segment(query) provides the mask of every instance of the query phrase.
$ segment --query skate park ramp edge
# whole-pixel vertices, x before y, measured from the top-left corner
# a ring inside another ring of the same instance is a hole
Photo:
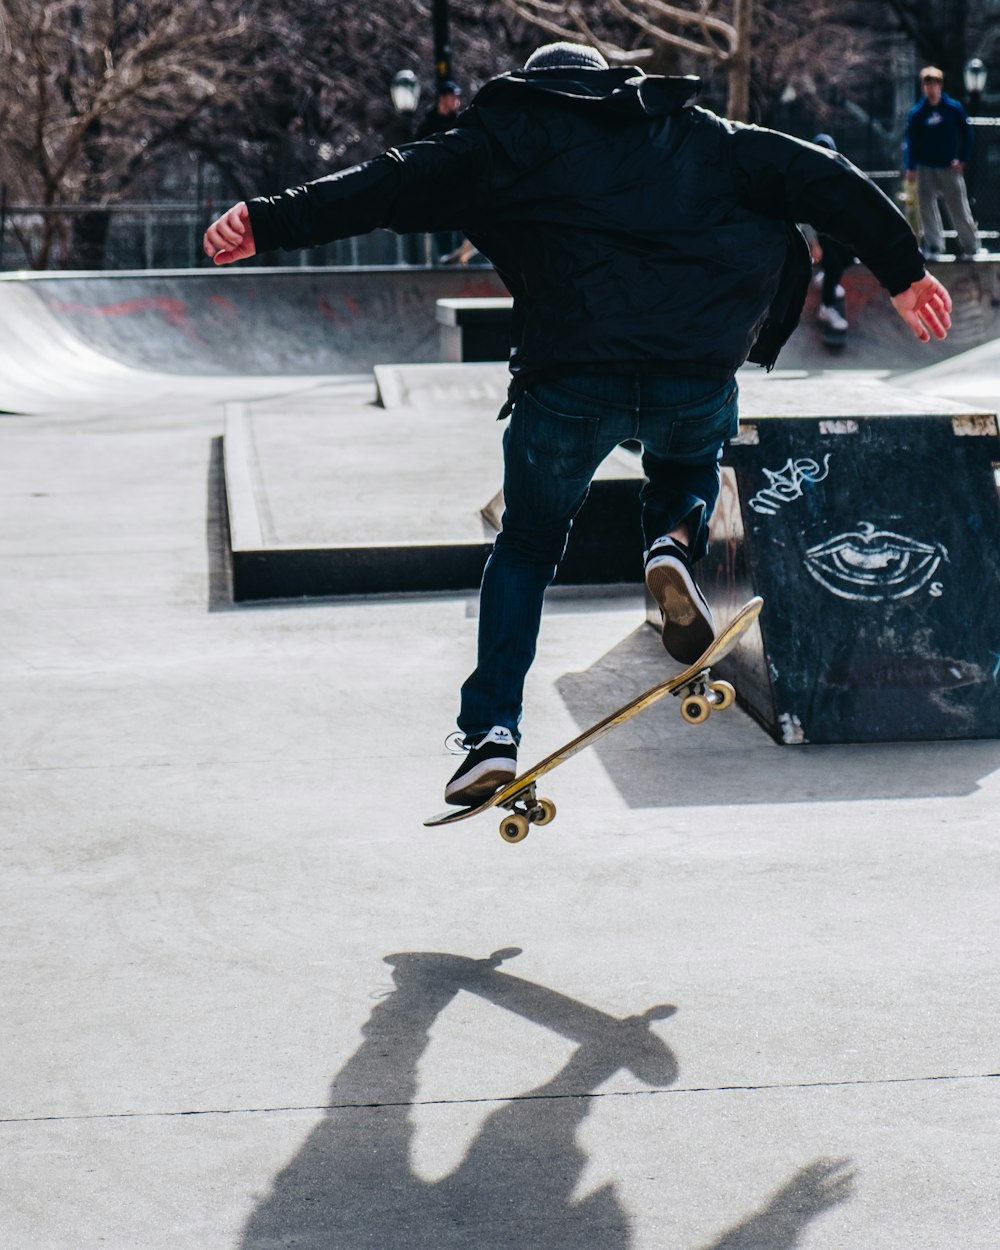
[[[435,361],[439,354],[439,329],[434,315],[438,298],[494,297],[504,291],[493,270],[392,268],[344,269],[249,268],[134,272],[13,273],[0,275],[0,410],[31,412],[52,390],[92,395],[102,387],[123,384],[131,370],[188,376],[283,376],[357,374],[385,361]]]

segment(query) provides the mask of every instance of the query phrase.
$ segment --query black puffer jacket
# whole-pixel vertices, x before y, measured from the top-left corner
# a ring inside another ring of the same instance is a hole
[[[257,250],[304,247],[385,227],[400,231],[462,229],[490,260],[515,298],[515,339],[510,367],[516,376],[566,367],[635,368],[714,376],[730,374],[747,359],[771,367],[801,313],[809,278],[809,253],[795,223],[806,222],[846,243],[893,295],[924,275],[921,253],[905,219],[885,196],[843,157],[770,130],[733,123],[693,105],[699,80],[645,76],[639,69],[550,69],[507,74],[485,85],[451,131],[391,151],[365,164],[272,197],[249,201]]]

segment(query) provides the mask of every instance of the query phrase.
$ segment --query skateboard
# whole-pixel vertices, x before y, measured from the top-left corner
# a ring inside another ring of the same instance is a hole
[[[479,804],[446,811],[423,821],[429,827],[451,824],[483,813],[496,806],[510,812],[500,822],[500,835],[508,843],[518,843],[527,836],[531,824],[546,825],[554,819],[557,809],[550,799],[537,797],[536,783],[541,777],[641,711],[668,695],[680,697],[680,715],[689,724],[702,724],[714,710],[724,710],[733,704],[736,692],[730,682],[710,680],[710,667],[728,654],[757,619],[763,606],[763,600],[756,596],[743,607],[698,660],[678,674],[654,686],[610,714],[509,782]]]

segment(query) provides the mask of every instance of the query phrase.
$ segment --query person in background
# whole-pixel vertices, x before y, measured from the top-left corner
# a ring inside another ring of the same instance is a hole
[[[815,232],[817,255],[813,257],[821,267],[821,295],[817,318],[820,323],[838,332],[846,332],[849,324],[840,301],[846,300],[846,294],[841,282],[842,275],[856,261],[853,253],[829,234]],[[811,140],[814,144],[832,152],[838,151],[831,135],[820,133]]]
[[[416,135],[417,139],[423,139],[435,134],[445,132],[453,127],[458,114],[461,110],[462,88],[453,80],[446,80],[440,86],[434,106],[429,110],[417,128]]]
[[[439,87],[435,104],[427,113],[417,128],[416,135],[417,140],[446,132],[454,127],[462,107],[462,89],[454,80],[445,80]],[[434,257],[437,263],[466,265],[476,253],[474,246],[457,231],[438,231],[433,233]]]
[[[973,141],[972,127],[962,105],[943,91],[944,73],[937,67],[927,66],[919,73],[923,99],[909,111],[904,140],[904,164],[906,181],[916,183],[924,254],[926,259],[936,261],[945,250],[940,205],[943,200],[958,239],[958,259],[970,259],[983,253],[969,204],[964,177],[964,165],[971,152]]]

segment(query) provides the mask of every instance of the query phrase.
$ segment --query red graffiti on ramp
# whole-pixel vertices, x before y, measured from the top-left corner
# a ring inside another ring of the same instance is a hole
[[[151,296],[134,298],[113,304],[99,305],[87,305],[69,302],[54,302],[52,308],[59,313],[106,317],[127,317],[152,312],[160,315],[165,322],[192,340],[202,342],[202,338],[193,327],[187,304],[179,299],[166,296]]]

